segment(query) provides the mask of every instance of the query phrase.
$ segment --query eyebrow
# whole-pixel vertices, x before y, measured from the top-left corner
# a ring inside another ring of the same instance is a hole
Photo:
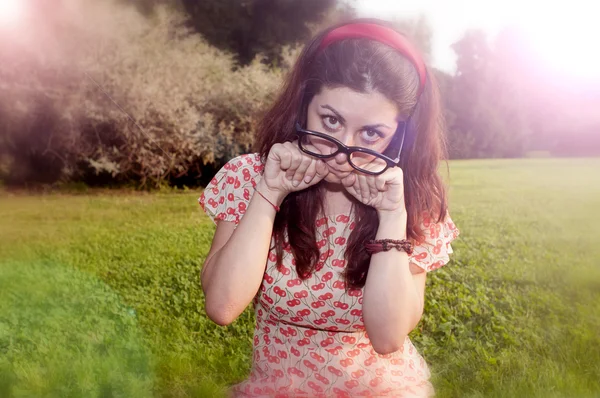
[[[346,122],[345,118],[337,111],[332,107],[331,106],[326,104],[327,105],[321,105],[321,108],[324,108],[329,110],[335,114],[337,118],[343,122],[344,123]],[[387,128],[391,130],[392,129],[391,127],[387,125],[382,123],[377,123],[379,124],[366,125],[362,126],[363,128],[372,129],[383,127]]]

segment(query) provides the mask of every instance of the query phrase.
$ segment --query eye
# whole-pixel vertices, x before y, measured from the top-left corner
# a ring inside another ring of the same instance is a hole
[[[340,121],[336,116],[328,115],[323,115],[322,118],[323,123],[324,127],[330,131],[336,131],[340,129],[341,125]]]
[[[363,130],[361,133],[361,139],[365,142],[369,144],[372,144],[378,142],[383,136],[383,134],[376,130],[372,129],[366,129],[368,130]]]

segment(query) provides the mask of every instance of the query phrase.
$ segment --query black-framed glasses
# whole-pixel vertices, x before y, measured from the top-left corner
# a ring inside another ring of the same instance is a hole
[[[348,163],[356,170],[363,173],[373,175],[379,175],[386,171],[388,168],[398,166],[404,141],[406,126],[406,122],[400,121],[397,130],[400,134],[395,134],[394,138],[388,147],[393,149],[395,141],[400,141],[396,158],[393,159],[382,153],[367,148],[351,146],[347,146],[338,140],[326,134],[314,131],[304,129],[296,122],[296,133],[298,137],[298,141],[299,149],[305,153],[311,156],[322,159],[331,158],[342,152],[347,155]]]

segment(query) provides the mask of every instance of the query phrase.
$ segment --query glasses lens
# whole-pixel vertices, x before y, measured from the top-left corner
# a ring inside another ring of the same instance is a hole
[[[319,137],[314,135],[306,134],[300,138],[300,144],[303,150],[315,155],[329,155],[334,154],[338,150],[338,146],[333,142],[324,138]]]
[[[358,151],[356,151],[351,153],[349,160],[353,166],[362,170],[366,172],[377,173],[383,171],[387,166],[387,162],[383,159],[375,155]]]

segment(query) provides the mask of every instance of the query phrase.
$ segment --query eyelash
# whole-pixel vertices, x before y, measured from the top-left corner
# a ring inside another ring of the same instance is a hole
[[[330,132],[336,132],[336,130],[330,128],[326,125],[325,120],[328,119],[334,119],[338,122],[341,123],[341,122],[337,116],[333,115],[324,114],[319,116],[321,116],[322,123],[324,128]],[[364,130],[364,132],[371,133],[375,133],[380,139],[384,138],[384,134],[379,131],[375,129],[366,129],[368,130]],[[334,124],[336,123],[332,123],[330,124]]]

